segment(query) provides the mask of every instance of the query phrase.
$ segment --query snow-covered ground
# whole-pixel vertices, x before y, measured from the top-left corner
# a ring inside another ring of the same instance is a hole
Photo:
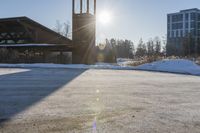
[[[154,71],[165,72],[177,73],[186,74],[196,75],[200,75],[200,66],[189,60],[179,59],[175,59],[173,60],[164,60],[151,63],[146,64],[136,67],[135,68],[135,69],[140,70]]]
[[[130,65],[131,63],[132,65],[134,61],[131,59],[122,58],[118,58],[117,60],[117,64],[120,66],[125,66],[123,67]]]
[[[129,70],[134,69],[133,67],[125,66],[120,66],[116,64],[117,65],[105,63],[98,63],[94,65],[75,64],[62,64],[64,65],[60,64],[0,64],[0,67],[3,68],[55,68],[72,69],[107,69],[124,70]]]
[[[154,71],[162,72],[177,73],[184,74],[199,75],[200,77],[200,66],[191,61],[182,59],[164,60],[151,63],[149,63],[135,67],[129,66],[126,65],[131,61],[129,60],[124,60],[120,59],[119,61],[118,59],[118,64],[99,63],[98,63],[94,65],[86,65],[80,64],[82,65],[74,64],[76,65],[71,64],[67,65],[55,64],[0,64],[0,67],[5,68],[3,67],[10,68],[55,68],[74,69],[105,69],[124,70],[135,70]]]
[[[73,69],[69,70],[65,69],[32,69],[26,72],[22,72],[15,68],[11,69],[3,68],[0,71],[0,133],[87,133],[156,133],[199,133],[200,129],[200,93],[199,89],[200,81],[199,77],[183,75],[173,75],[165,73],[158,73],[133,71],[93,70],[89,70],[85,71],[80,69]]]

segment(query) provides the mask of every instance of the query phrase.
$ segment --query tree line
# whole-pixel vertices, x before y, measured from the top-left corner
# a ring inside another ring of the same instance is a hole
[[[166,55],[166,39],[162,40],[158,37],[153,38],[155,39],[150,39],[146,42],[143,41],[143,39],[140,39],[140,40],[137,45],[137,46],[130,40],[117,39],[111,38],[113,39],[106,39],[105,43],[102,43],[98,44],[97,49],[98,50],[97,53],[100,53],[101,56],[104,55],[104,61],[107,62],[113,62],[118,58],[139,58],[147,56],[147,57],[158,56],[162,56]]]
[[[161,40],[159,37],[155,37],[154,39],[150,39],[146,42],[145,43],[141,37],[140,41],[135,45],[131,40],[125,39],[117,39],[113,38],[109,39],[105,39],[105,41],[106,42],[97,44],[97,49],[96,47],[97,53],[97,59],[101,60],[99,61],[110,62],[115,62],[117,58],[140,58],[146,56],[151,57],[149,56],[154,56],[165,55],[166,53],[166,39]],[[70,29],[71,31],[69,22],[67,22],[61,23],[60,21],[56,21],[56,24],[54,29],[53,30],[58,33],[66,37],[71,38]]]
[[[131,41],[126,39],[115,39],[113,38],[109,39],[105,39],[105,43],[99,43],[98,46],[104,47],[104,50],[98,48],[97,46],[97,51],[101,53],[103,56],[103,54],[107,55],[103,58],[109,58],[106,60],[113,60],[113,58],[135,58],[147,56],[147,57],[158,56],[169,56],[190,57],[195,57],[199,55],[200,55],[200,38],[196,40],[196,38],[190,33],[185,36],[186,37],[178,38],[178,39],[182,40],[176,43],[178,44],[167,42],[167,41],[166,37],[162,38],[156,37],[154,39],[150,39],[146,42],[144,42],[142,38],[136,45]],[[70,24],[68,21],[63,23],[57,20],[56,23],[55,27],[53,30],[62,35],[66,37],[71,38],[71,32],[70,34],[71,28]]]

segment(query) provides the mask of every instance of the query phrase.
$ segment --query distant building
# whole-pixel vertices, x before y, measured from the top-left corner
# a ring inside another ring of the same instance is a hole
[[[95,45],[96,41],[96,0],[90,1],[92,0],[82,0],[76,1],[78,0],[72,0],[73,7],[72,8],[72,40],[68,39],[67,37],[63,36],[31,19],[27,17],[4,18],[0,18],[0,63],[60,63],[64,64],[68,63],[79,64],[94,64],[96,60],[96,49]],[[78,3],[80,8],[77,13],[76,7]],[[84,10],[85,4],[87,9]],[[72,55],[72,61],[70,60]]]
[[[27,17],[16,17],[14,18],[1,18],[0,21],[0,63],[65,63],[63,64],[68,63],[68,55],[72,50],[73,49],[72,40],[69,39],[44,26],[37,22]]]
[[[182,10],[177,13],[172,13],[167,15],[167,54],[170,55],[185,55],[185,51],[188,49],[190,49],[190,54],[194,54],[198,52],[199,46],[198,47],[198,42],[200,42],[200,10],[196,8],[192,8],[194,9]],[[189,43],[187,44],[186,46],[186,43]],[[190,45],[188,46],[187,46],[188,44]]]

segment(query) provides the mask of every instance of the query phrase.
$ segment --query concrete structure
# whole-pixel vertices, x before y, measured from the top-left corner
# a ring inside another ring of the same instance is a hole
[[[91,6],[90,6],[92,2],[88,0],[87,0],[85,4],[87,9],[84,12],[83,7],[83,1],[81,0],[77,2],[77,1],[73,0],[73,20],[72,18],[73,22],[73,33],[72,37],[74,49],[73,51],[73,55],[72,59],[74,64],[92,64],[94,63],[96,59],[95,52],[95,47],[96,29],[96,0],[91,0],[93,1],[93,5],[91,9]],[[80,8],[76,12],[75,5],[78,4],[79,6]]]
[[[196,8],[192,9],[184,10],[179,11],[181,12],[169,14],[167,16],[167,35],[168,47],[172,47],[175,49],[173,50],[168,50],[168,54],[170,55],[174,54],[175,55],[180,55],[184,54],[182,52],[183,44],[185,37],[186,37],[190,36],[194,42],[193,43],[193,49],[196,49],[200,38],[200,10]]]

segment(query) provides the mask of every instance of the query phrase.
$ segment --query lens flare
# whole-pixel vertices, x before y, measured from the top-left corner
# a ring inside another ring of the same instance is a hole
[[[102,11],[98,16],[98,21],[103,24],[109,24],[111,22],[112,18],[112,16],[110,12],[108,11]]]

